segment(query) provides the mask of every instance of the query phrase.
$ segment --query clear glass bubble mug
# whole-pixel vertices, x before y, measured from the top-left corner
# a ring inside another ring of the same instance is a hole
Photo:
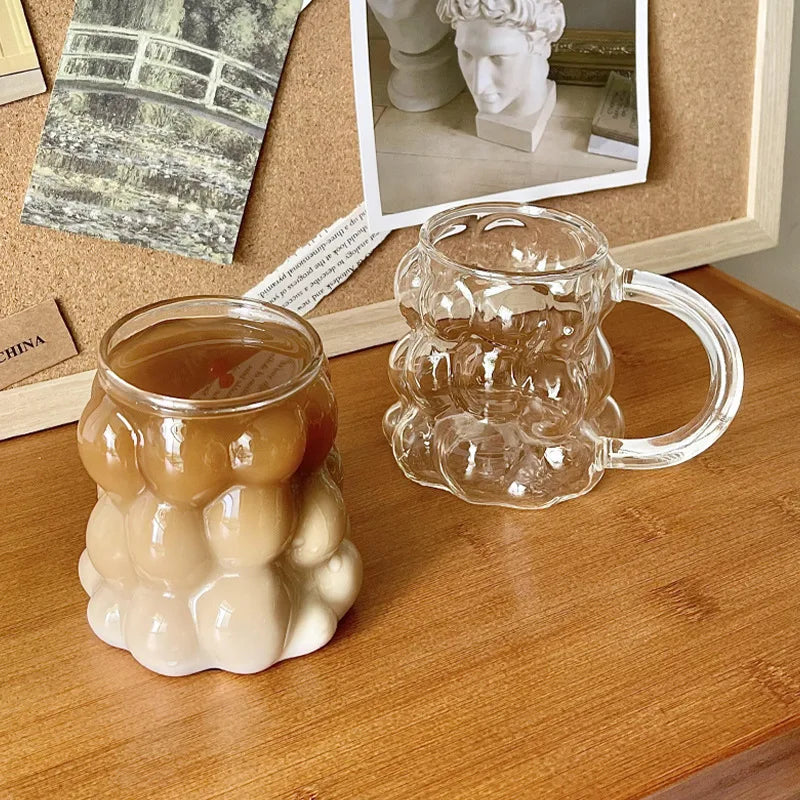
[[[723,434],[737,412],[743,390],[743,363],[734,332],[717,309],[693,290],[665,276],[620,267],[610,256],[606,239],[593,223],[570,214],[529,205],[485,203],[440,212],[420,228],[419,243],[402,258],[395,279],[395,296],[411,329],[391,350],[389,374],[399,399],[384,415],[384,429],[398,464],[408,478],[423,485],[445,489],[468,502],[538,510],[589,492],[608,468],[645,469],[676,465],[699,454]],[[710,385],[704,407],[694,419],[671,433],[640,439],[624,439],[624,419],[611,394],[614,377],[613,356],[602,330],[602,319],[623,299],[661,308],[682,320],[697,334],[707,353],[710,367]]]

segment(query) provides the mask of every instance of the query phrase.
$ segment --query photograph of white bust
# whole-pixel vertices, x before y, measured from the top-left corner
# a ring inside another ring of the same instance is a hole
[[[550,45],[560,38],[565,28],[565,15],[561,0],[547,0],[543,2],[493,3],[464,0],[438,0],[437,15],[455,30],[455,42],[460,67],[479,112],[498,114],[502,112],[517,116],[524,116],[540,111],[547,99]]]
[[[379,231],[420,223],[443,207],[470,200],[507,199],[530,201],[645,181],[649,156],[649,106],[647,72],[647,0],[365,0],[350,0],[355,89],[365,197],[371,229]],[[617,128],[596,123],[601,107],[624,118],[627,137],[621,147],[607,138]]]

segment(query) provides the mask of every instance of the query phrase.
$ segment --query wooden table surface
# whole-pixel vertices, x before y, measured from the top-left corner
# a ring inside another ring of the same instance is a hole
[[[95,490],[77,458],[73,425],[0,444],[0,565],[0,798],[285,798],[289,800],[492,798],[531,800],[640,798],[738,752],[777,736],[800,722],[800,445],[800,316],[706,268],[678,276],[718,304],[740,338],[747,373],[743,407],[730,430],[710,451],[686,465],[653,472],[609,472],[591,494],[545,511],[525,512],[469,506],[442,492],[416,486],[401,477],[380,430],[381,414],[392,398],[385,371],[388,347],[334,359],[334,381],[342,409],[340,438],[354,539],[364,556],[366,583],[329,647],[252,677],[209,672],[175,680],[148,673],[125,652],[105,646],[90,633],[76,567]],[[615,393],[627,417],[629,435],[662,432],[684,421],[702,405],[708,370],[698,342],[667,314],[623,303],[605,326],[619,365]],[[798,797],[798,736],[781,737],[781,786],[763,797]],[[735,774],[723,768],[721,779],[697,777],[704,790],[670,789],[658,798],[734,797]]]

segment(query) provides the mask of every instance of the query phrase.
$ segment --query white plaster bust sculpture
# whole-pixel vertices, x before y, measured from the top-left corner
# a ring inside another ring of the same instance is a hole
[[[458,63],[451,27],[438,18],[436,8],[436,0],[368,0],[368,4],[390,43],[390,58],[393,68],[388,84],[388,94],[393,105],[402,111],[426,111],[443,106],[463,90],[464,82]]]
[[[565,27],[565,15],[561,0],[438,0],[437,12],[440,19],[454,28],[459,64],[478,110],[476,126],[479,137],[532,152],[538,144],[555,104],[556,95],[555,84],[548,79],[551,44],[559,39]]]

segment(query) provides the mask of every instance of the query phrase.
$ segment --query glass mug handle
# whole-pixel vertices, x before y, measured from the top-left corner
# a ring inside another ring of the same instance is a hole
[[[731,423],[738,409],[743,392],[744,370],[740,348],[731,327],[718,310],[702,296],[688,287],[662,275],[636,270],[625,270],[623,274],[623,299],[659,308],[670,313],[688,325],[699,338],[707,353],[710,370],[710,385],[703,409],[693,420],[668,434],[639,439],[611,438],[606,440],[606,468],[647,469],[667,467],[687,461],[704,451],[720,437]]]

